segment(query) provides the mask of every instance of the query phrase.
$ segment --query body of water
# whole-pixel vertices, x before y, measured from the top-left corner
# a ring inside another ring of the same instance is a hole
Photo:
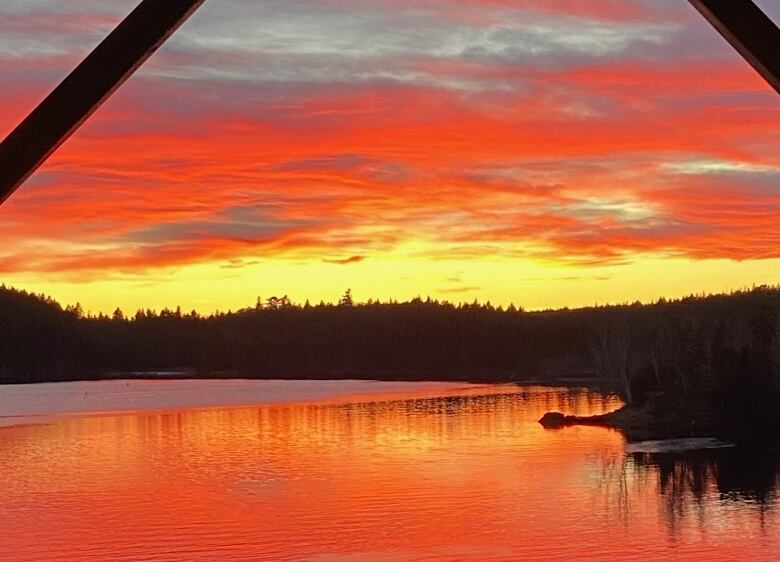
[[[621,433],[599,427],[573,427],[546,432],[536,421],[549,409],[575,414],[601,413],[618,407],[618,400],[582,390],[496,385],[385,383],[346,381],[114,381],[0,388],[0,561],[20,562],[401,561],[751,561],[780,559],[780,538],[775,493],[778,471],[777,457],[765,450],[722,449],[668,454],[629,453]]]

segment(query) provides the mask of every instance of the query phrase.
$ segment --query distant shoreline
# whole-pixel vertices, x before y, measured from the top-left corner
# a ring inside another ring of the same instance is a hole
[[[200,372],[190,368],[178,368],[174,369],[158,369],[147,371],[112,371],[97,373],[83,373],[72,376],[48,380],[26,381],[0,381],[0,386],[17,384],[24,385],[44,384],[62,382],[86,382],[128,380],[269,380],[303,380],[322,381],[351,380],[393,382],[458,382],[474,384],[513,384],[558,387],[581,387],[596,391],[607,392],[601,380],[596,374],[588,373],[584,374],[574,373],[550,374],[531,376],[501,375],[445,375],[429,373],[372,373],[349,371],[334,373],[322,373],[314,375],[310,373],[291,373],[287,374],[273,373],[253,375],[235,371]]]
[[[111,381],[77,381],[0,387],[0,428],[39,424],[71,418],[133,414],[152,414],[232,408],[252,408],[261,406],[322,404],[331,402],[350,403],[372,400],[398,399],[480,394],[484,392],[501,392],[495,388],[502,385],[471,385],[463,383],[429,382],[412,383],[380,381],[338,380],[331,381],[209,380],[172,380],[158,381],[124,379]]]
[[[79,307],[64,308],[50,298],[0,286],[0,382],[7,384],[128,379],[143,380],[223,380],[227,379],[428,381],[576,386],[618,395],[629,407],[598,419],[564,419],[562,423],[598,424],[621,429],[629,435],[647,433],[683,436],[730,432],[752,435],[776,430],[780,400],[780,287],[761,287],[725,295],[693,296],[681,300],[531,313],[512,307],[505,309],[487,303],[455,304],[420,298],[407,302],[356,302],[346,298],[338,304],[300,305],[273,297],[250,308],[205,317],[179,310],[141,311],[129,319],[118,308],[113,316],[86,316]]]

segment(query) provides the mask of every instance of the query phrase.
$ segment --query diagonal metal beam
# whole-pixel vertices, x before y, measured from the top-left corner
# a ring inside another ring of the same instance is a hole
[[[776,91],[780,94],[780,31],[773,21],[751,0],[688,0],[716,29],[759,73]]]
[[[205,0],[143,0],[137,8],[0,144],[0,205],[119,87],[202,5]]]

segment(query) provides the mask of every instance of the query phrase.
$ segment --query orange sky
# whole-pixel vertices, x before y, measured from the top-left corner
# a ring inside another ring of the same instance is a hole
[[[334,300],[349,286],[358,299],[428,295],[457,301],[478,299],[537,308],[656,298],[780,281],[780,104],[772,91],[684,1],[378,0],[269,1],[221,0],[206,6],[0,210],[0,282],[51,294],[94,311],[180,305],[205,311],[250,305],[259,296],[288,294],[295,300]],[[89,1],[7,0],[0,8],[0,137],[6,134],[133,6],[137,0]],[[777,20],[780,9],[760,3]]]

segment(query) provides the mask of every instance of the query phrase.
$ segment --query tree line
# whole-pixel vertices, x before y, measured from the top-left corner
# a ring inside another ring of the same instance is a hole
[[[640,403],[650,394],[658,391],[683,399],[693,396],[719,402],[723,408],[750,408],[757,412],[773,409],[780,376],[780,347],[777,336],[780,323],[780,287],[763,286],[722,295],[692,296],[677,300],[531,312],[512,306],[505,308],[476,302],[459,304],[419,298],[406,302],[354,302],[350,290],[335,304],[295,304],[287,296],[258,299],[254,306],[237,311],[205,315],[177,310],[140,310],[128,317],[119,308],[111,315],[87,315],[80,305],[63,307],[53,299],[2,286],[0,290],[0,383],[20,383],[101,378],[127,373],[185,369],[198,376],[223,376],[295,378],[366,378],[492,381],[535,380],[553,382],[568,378],[595,378],[629,402]]]

